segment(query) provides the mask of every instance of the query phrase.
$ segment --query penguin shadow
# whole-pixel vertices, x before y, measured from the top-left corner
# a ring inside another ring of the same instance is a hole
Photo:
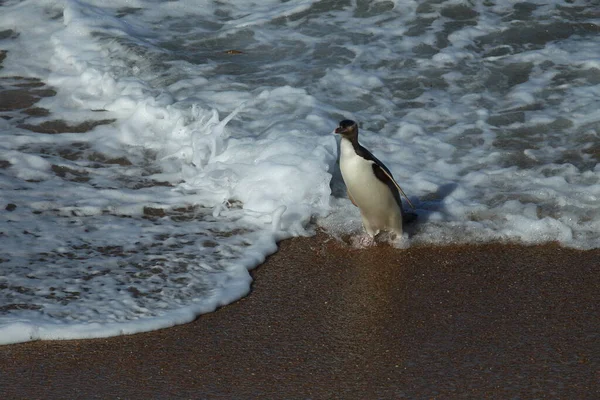
[[[339,159],[335,164],[331,172],[332,176],[330,183],[331,193],[332,196],[338,198],[348,198],[347,193],[345,183],[344,183],[339,164]]]
[[[444,204],[444,199],[454,192],[459,185],[455,183],[449,183],[439,187],[435,192],[428,193],[420,197],[414,210],[405,206],[404,221],[404,230],[411,236],[416,233],[419,225],[428,222],[433,214],[438,213],[444,214],[446,211],[446,207]]]

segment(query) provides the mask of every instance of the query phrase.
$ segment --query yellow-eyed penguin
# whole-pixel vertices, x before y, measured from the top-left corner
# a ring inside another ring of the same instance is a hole
[[[358,143],[358,126],[353,120],[342,120],[334,132],[341,135],[340,152],[340,167],[350,200],[360,209],[363,225],[369,236],[368,244],[372,244],[376,235],[381,231],[393,232],[400,238],[403,233],[403,210],[399,190],[404,195],[411,206],[410,201],[395,181],[389,169],[371,153]]]

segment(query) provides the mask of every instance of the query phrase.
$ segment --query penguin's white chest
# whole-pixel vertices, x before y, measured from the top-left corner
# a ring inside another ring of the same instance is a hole
[[[402,235],[402,211],[389,187],[375,176],[373,169],[373,162],[360,157],[355,151],[351,143],[347,139],[342,139],[340,147],[340,169],[349,194],[360,209],[363,223],[369,235],[374,236],[381,231],[387,231]]]

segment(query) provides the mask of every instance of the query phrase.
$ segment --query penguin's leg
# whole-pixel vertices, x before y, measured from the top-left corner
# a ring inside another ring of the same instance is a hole
[[[362,213],[361,214],[362,221],[365,229],[369,236],[373,238],[379,233],[379,229],[374,228],[371,224],[368,218]]]
[[[361,213],[362,222],[367,234],[360,238],[359,243],[360,245],[365,247],[375,245],[375,236],[379,233],[379,229],[375,229],[371,224],[364,214]]]
[[[402,216],[398,219],[393,221],[391,230],[396,236],[396,240],[402,238],[403,234],[403,225]]]

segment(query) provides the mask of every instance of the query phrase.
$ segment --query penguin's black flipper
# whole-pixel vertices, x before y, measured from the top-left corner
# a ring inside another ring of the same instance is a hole
[[[374,162],[372,165],[373,172],[376,177],[382,182],[387,185],[390,191],[392,192],[393,196],[402,211],[402,205],[400,195],[395,183],[388,172],[378,163]]]

